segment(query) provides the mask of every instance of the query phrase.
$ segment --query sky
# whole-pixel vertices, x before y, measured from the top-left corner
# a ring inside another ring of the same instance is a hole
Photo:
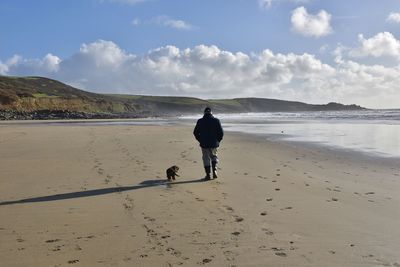
[[[81,89],[101,93],[189,96],[204,98],[262,97],[300,101],[319,104],[334,102],[359,105],[371,108],[400,108],[400,0],[181,0],[1,0],[0,5],[0,75],[25,76],[42,76],[56,79]]]

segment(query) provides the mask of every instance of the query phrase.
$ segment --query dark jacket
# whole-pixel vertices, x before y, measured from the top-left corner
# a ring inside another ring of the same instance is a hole
[[[193,132],[195,139],[199,141],[202,148],[215,148],[219,146],[219,144],[223,138],[224,133],[219,119],[215,118],[210,114],[205,114],[202,118],[198,120]]]

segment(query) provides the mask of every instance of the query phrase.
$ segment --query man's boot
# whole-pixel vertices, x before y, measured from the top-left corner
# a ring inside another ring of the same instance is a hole
[[[218,178],[217,173],[217,162],[212,162],[212,166],[213,176],[214,179]]]
[[[211,170],[211,168],[212,167],[208,166],[203,167],[205,168],[206,176],[204,179],[206,180],[210,180],[211,178],[210,174]]]

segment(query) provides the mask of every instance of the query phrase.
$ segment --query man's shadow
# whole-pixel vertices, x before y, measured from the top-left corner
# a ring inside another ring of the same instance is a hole
[[[207,180],[202,179],[181,181],[173,181],[171,182],[164,179],[152,180],[147,180],[143,181],[137,185],[133,186],[125,186],[106,188],[90,190],[73,192],[60,194],[51,195],[39,197],[29,198],[11,201],[0,202],[0,206],[16,204],[53,201],[70,199],[86,197],[108,194],[119,192],[135,190],[164,185],[168,188],[174,185],[205,182]]]

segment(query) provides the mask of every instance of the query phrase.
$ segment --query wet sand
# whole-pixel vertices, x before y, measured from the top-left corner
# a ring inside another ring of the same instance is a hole
[[[368,158],[324,148],[268,141],[264,138],[227,132],[220,150],[220,178],[206,182],[202,180],[201,152],[191,133],[193,129],[183,126],[100,126],[3,124],[0,129],[0,266],[235,266],[400,266],[400,165],[393,160]],[[165,169],[176,164],[181,168],[177,182],[165,182]]]

